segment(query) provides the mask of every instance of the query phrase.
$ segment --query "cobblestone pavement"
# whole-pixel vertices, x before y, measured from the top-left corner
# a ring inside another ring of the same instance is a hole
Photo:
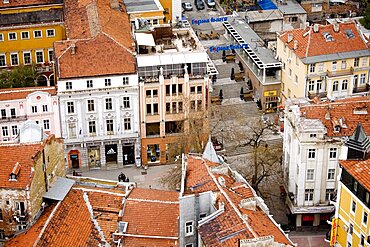
[[[290,234],[289,232],[289,237],[295,244],[296,242],[298,247],[328,247],[329,243],[325,241],[325,233],[321,232],[316,232],[318,233],[312,232],[291,232]]]

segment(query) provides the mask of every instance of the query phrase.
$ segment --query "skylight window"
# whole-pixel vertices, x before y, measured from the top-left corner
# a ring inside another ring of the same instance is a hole
[[[330,41],[334,41],[334,39],[332,35],[328,32],[323,32],[323,35],[325,39],[327,42]]]
[[[346,37],[349,39],[351,39],[355,37],[354,32],[353,34],[352,30],[348,29],[350,30],[344,30],[345,34],[346,32]]]

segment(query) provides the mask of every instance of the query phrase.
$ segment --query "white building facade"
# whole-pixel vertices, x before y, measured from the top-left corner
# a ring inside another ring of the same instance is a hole
[[[34,120],[41,128],[42,126],[44,132],[53,134],[57,137],[61,137],[61,133],[59,109],[59,102],[56,93],[56,87],[31,87],[29,88],[17,88],[0,90],[0,126],[1,142],[13,142],[17,141],[20,128],[27,120]]]
[[[62,127],[62,135],[64,139],[65,147],[65,151],[68,161],[69,169],[87,168],[91,169],[104,167],[108,168],[131,164],[135,164],[135,158],[140,156],[139,112],[138,91],[138,78],[136,74],[131,75],[81,78],[69,80],[63,80],[58,82],[58,94],[60,98],[60,103]]]

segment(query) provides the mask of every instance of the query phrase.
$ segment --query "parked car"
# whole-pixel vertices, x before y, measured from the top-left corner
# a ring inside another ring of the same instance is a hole
[[[216,6],[215,1],[213,0],[207,0],[207,2],[206,2],[208,7],[213,8]]]
[[[201,0],[195,0],[194,3],[197,9],[197,10],[201,10],[205,9],[205,6],[203,1]]]
[[[189,2],[185,2],[181,4],[183,5],[182,6],[185,11],[192,11],[193,9],[193,7],[191,3]]]

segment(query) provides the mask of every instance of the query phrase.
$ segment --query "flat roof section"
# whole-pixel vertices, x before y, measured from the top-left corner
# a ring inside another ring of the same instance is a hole
[[[126,7],[127,13],[134,12],[157,11],[161,10],[161,8],[160,8],[155,0],[125,0],[123,1]]]

